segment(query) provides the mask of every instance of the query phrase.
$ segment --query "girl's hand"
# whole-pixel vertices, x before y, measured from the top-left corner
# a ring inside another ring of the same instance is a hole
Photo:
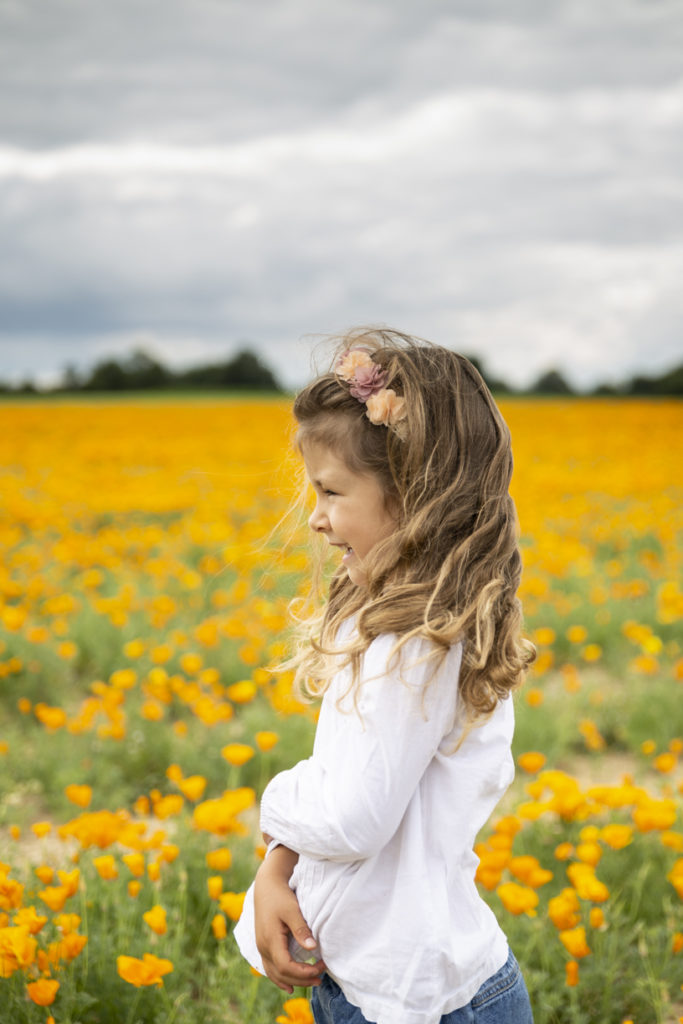
[[[325,969],[324,963],[319,959],[313,964],[300,963],[292,959],[288,947],[290,932],[301,946],[311,950],[311,956],[317,955],[316,945],[311,932],[301,913],[296,896],[289,886],[289,880],[299,855],[282,845],[274,849],[258,870],[255,881],[254,902],[256,943],[269,979],[290,995],[295,987],[317,986],[320,982],[320,976]]]

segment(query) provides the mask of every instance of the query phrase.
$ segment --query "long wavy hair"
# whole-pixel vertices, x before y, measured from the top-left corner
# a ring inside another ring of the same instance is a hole
[[[386,328],[357,328],[338,339],[332,367],[344,349],[363,347],[386,372],[386,386],[405,398],[407,413],[399,431],[369,422],[365,405],[349,394],[349,385],[331,370],[318,376],[296,396],[293,412],[298,425],[296,443],[303,452],[309,442],[327,445],[355,472],[375,475],[397,520],[393,534],[375,546],[363,562],[366,586],[352,584],[344,567],[339,566],[331,579],[327,601],[301,623],[299,648],[292,661],[298,693],[322,694],[340,665],[351,665],[351,689],[358,683],[363,655],[372,641],[381,634],[395,634],[394,656],[413,637],[425,638],[436,669],[452,644],[463,641],[463,654],[459,690],[470,720],[485,716],[520,683],[535,654],[533,644],[521,637],[522,617],[517,591],[521,574],[516,511],[509,490],[513,461],[509,431],[481,375],[467,358],[441,347]],[[340,625],[351,618],[355,627],[344,642],[339,641]]]

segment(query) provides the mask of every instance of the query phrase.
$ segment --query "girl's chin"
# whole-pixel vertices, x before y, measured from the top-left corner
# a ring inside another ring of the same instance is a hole
[[[355,565],[352,561],[346,564],[347,573],[350,580],[354,585],[361,587],[366,586],[366,576],[362,569],[357,563]]]

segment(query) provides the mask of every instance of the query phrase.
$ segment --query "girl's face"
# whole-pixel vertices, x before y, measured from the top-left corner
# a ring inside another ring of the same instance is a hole
[[[365,586],[366,580],[362,562],[377,543],[391,534],[396,526],[396,521],[387,508],[384,491],[376,477],[371,474],[360,474],[351,470],[343,460],[325,445],[308,441],[305,446],[304,459],[307,475],[316,494],[316,506],[308,521],[311,529],[325,535],[329,543],[343,551],[342,561],[352,582],[358,586]]]

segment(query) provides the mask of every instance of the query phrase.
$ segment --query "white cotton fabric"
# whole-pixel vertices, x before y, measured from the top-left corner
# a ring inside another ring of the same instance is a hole
[[[513,727],[512,699],[503,700],[485,723],[470,730],[458,747],[462,733],[457,696],[462,645],[453,645],[437,675],[427,684],[433,666],[421,660],[428,650],[424,641],[410,641],[401,652],[400,665],[387,662],[396,637],[384,634],[370,645],[364,658],[356,711],[349,696],[336,706],[349,684],[348,669],[337,674],[323,699],[312,756],[278,775],[268,784],[261,802],[261,829],[301,855],[290,882],[332,977],[368,1021],[383,1024],[438,1024],[442,1015],[467,1004],[483,983],[506,963],[509,947],[494,915],[478,893],[473,877],[478,863],[473,847],[476,835],[513,779],[514,767],[510,749]],[[264,969],[254,941],[253,886],[234,934],[245,958],[260,972]]]

